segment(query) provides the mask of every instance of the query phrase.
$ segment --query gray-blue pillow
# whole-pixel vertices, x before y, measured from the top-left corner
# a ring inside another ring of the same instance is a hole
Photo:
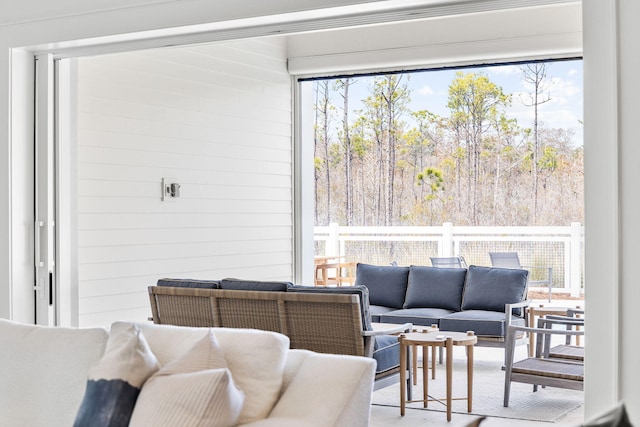
[[[467,270],[463,268],[439,268],[423,266],[411,266],[409,271],[407,292],[403,308],[441,308],[456,311],[460,311],[462,302],[462,297],[466,273]]]
[[[369,301],[371,305],[382,306],[396,308],[403,308],[406,291],[409,272],[409,267],[380,266],[358,263],[356,270],[356,285],[366,286],[369,291]]]
[[[462,310],[484,310],[505,312],[505,304],[521,302],[526,298],[527,283],[528,271],[524,270],[475,266],[469,266],[467,274],[462,303]]]
[[[215,289],[219,288],[219,280],[210,280],[188,279],[180,279],[164,278],[157,281],[157,286],[179,287],[192,288],[198,288]]]
[[[247,280],[226,278],[220,281],[220,289],[239,290],[264,291],[278,291],[282,292],[287,291],[288,287],[293,286],[293,283],[282,281],[263,281]]]

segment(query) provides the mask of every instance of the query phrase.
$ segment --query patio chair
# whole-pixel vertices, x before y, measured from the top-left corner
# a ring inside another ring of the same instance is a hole
[[[316,264],[315,279],[315,286],[324,286],[335,285],[339,287],[346,285],[353,285],[355,281],[355,274],[357,263],[353,262],[329,262],[325,263],[320,263]]]
[[[509,326],[507,332],[504,398],[504,406],[508,408],[511,383],[516,382],[532,384],[536,392],[538,385],[578,390],[584,390],[584,363],[573,361],[572,362],[545,357],[544,353],[545,343],[555,335],[574,336],[584,335],[584,330],[551,329],[547,328],[535,328],[519,326]],[[514,362],[516,335],[519,332],[535,333],[537,337],[536,352],[534,357],[530,357]]]
[[[467,264],[462,256],[458,256],[454,257],[430,257],[431,262],[433,267],[442,268],[466,268]]]
[[[517,252],[490,252],[489,254],[491,261],[493,267],[520,269],[525,269],[530,271],[533,270],[544,270],[546,278],[541,280],[529,280],[529,286],[548,285],[548,301],[551,302],[552,292],[552,272],[553,268],[548,266],[522,266],[519,259]],[[532,274],[528,276],[531,278]]]
[[[572,345],[571,340],[572,336],[566,336],[565,344],[558,344],[552,347],[550,342],[545,341],[543,351],[544,356],[553,359],[558,359],[568,361],[573,361],[584,362],[585,351],[583,346],[577,345]],[[579,330],[584,327],[584,317],[578,318],[570,315],[566,316],[550,315],[538,320],[538,328],[553,328],[553,326],[561,326],[568,330]],[[569,310],[570,313],[577,310]]]

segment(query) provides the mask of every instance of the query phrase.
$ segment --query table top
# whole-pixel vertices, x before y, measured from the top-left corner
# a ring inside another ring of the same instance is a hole
[[[382,331],[396,327],[402,326],[402,324],[383,323],[375,322],[371,323],[373,331]],[[413,325],[413,332],[430,332],[439,330],[437,326],[429,326]]]
[[[530,313],[534,313],[535,315],[558,314],[562,314],[562,313],[566,314],[568,310],[572,309],[576,309],[580,310],[580,307],[569,307],[547,306],[543,306],[537,307],[531,306],[526,308]]]
[[[431,332],[415,332],[402,334],[401,337],[403,342],[409,344],[415,344],[419,345],[423,344],[438,345],[444,346],[448,337],[452,338],[453,345],[473,345],[477,343],[477,336],[471,331],[465,333],[461,332],[437,331]]]
[[[335,261],[346,258],[346,256],[339,256],[341,255],[335,256],[328,256],[324,255],[326,256],[314,256],[314,261],[316,264],[334,260]]]

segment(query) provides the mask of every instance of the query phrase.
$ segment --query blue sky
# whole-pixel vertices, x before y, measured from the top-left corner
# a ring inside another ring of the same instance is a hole
[[[581,122],[583,115],[583,69],[581,60],[547,62],[547,84],[550,101],[539,106],[539,117],[541,126],[552,128],[562,128],[573,129],[575,133],[573,146],[583,146],[583,130]],[[501,87],[505,93],[512,93],[512,104],[507,113],[509,117],[516,118],[521,127],[531,127],[533,122],[533,107],[527,107],[524,103],[530,103],[529,94],[532,90],[522,79],[522,73],[520,65],[506,65],[462,69],[466,72],[482,72],[488,75],[490,80]],[[443,116],[450,116],[447,106],[448,88],[457,70],[438,70],[410,74],[409,85],[412,100],[410,106],[412,110],[426,109]],[[357,86],[353,87],[352,94],[361,99],[368,94],[367,84],[372,78],[358,77]]]

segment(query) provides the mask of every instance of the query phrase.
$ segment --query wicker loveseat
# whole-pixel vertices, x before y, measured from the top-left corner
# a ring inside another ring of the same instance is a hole
[[[377,363],[374,390],[399,382],[399,352],[397,336],[391,335],[411,330],[411,324],[395,325],[381,330],[373,330],[368,309],[368,289],[363,287],[333,288],[319,288],[304,286],[295,286],[286,282],[269,282],[227,279],[216,281],[170,279],[160,279],[157,286],[149,287],[153,323],[197,327],[247,328],[278,332],[288,336],[291,349],[303,349],[323,353],[350,355],[374,358]]]

